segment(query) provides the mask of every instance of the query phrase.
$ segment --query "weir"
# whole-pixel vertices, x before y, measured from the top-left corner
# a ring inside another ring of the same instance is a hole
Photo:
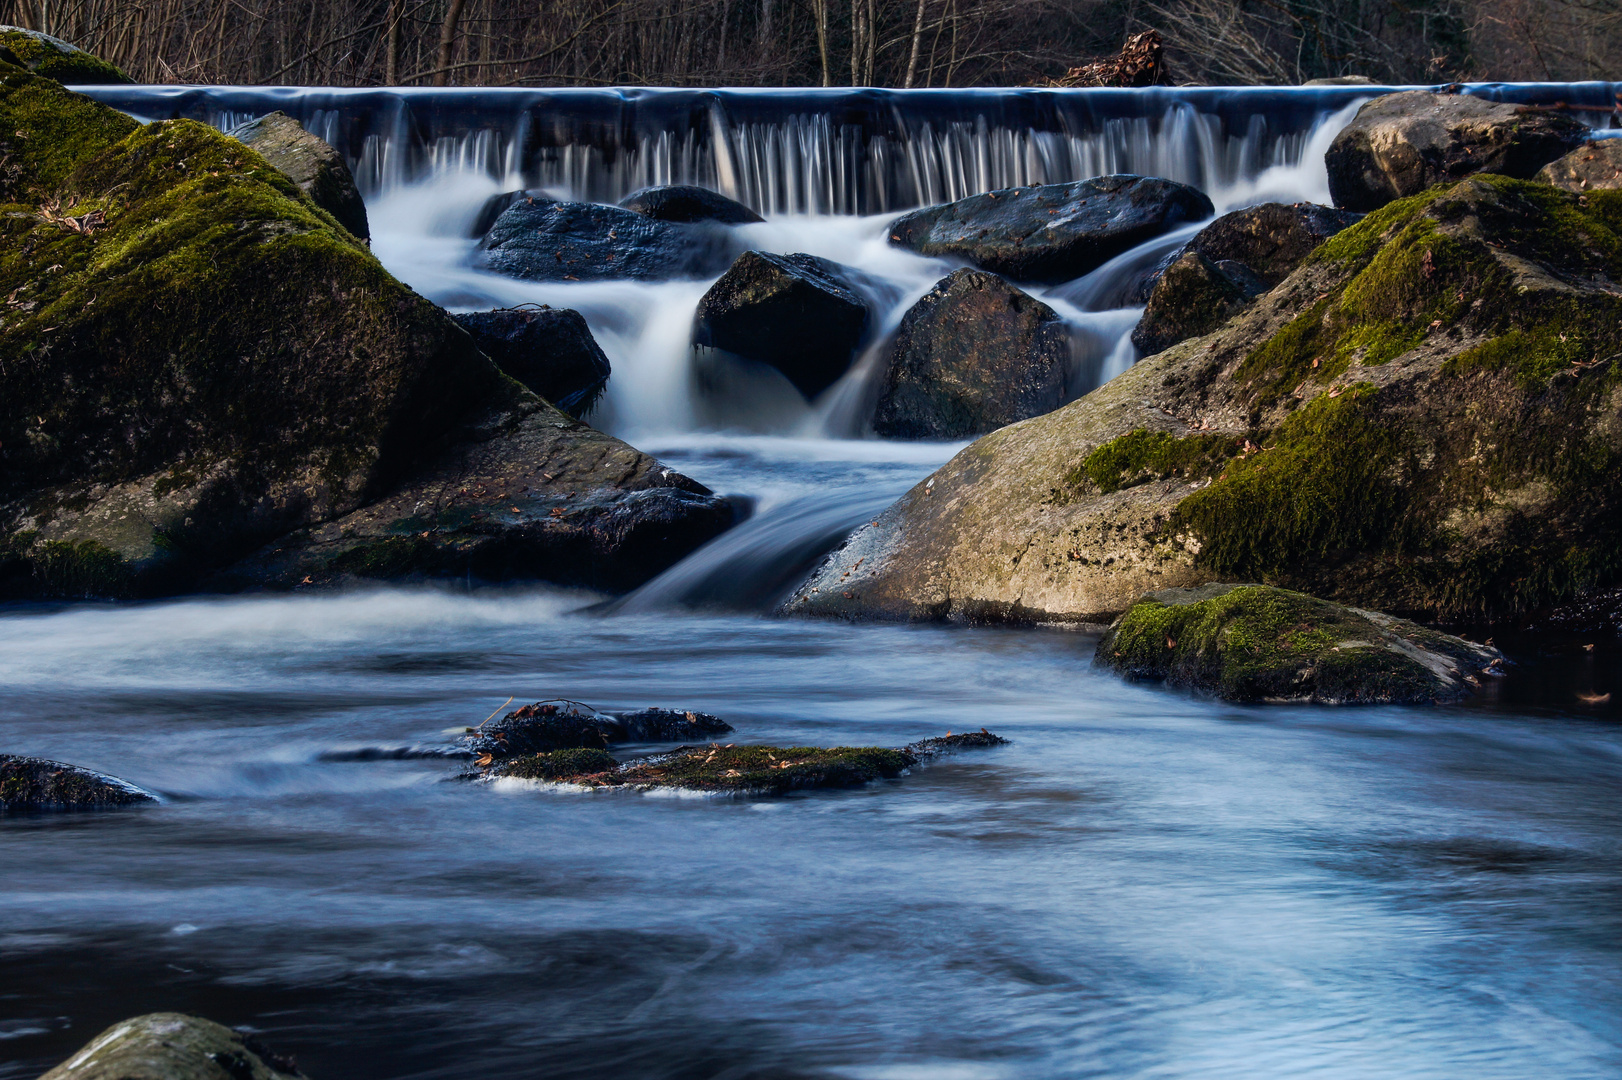
[[[898,211],[1014,185],[1065,182],[1119,171],[1161,176],[1217,192],[1271,167],[1298,163],[1311,131],[1323,118],[1368,97],[1408,87],[1366,86],[1098,89],[885,90],[881,89],[561,89],[95,86],[80,91],[146,121],[185,116],[225,129],[276,109],[288,113],[344,153],[367,196],[446,172],[480,172],[506,185],[551,188],[579,199],[609,202],[648,184],[694,183],[716,189],[766,214],[873,214]],[[1593,127],[1616,127],[1622,83],[1466,84],[1456,89],[1487,98],[1546,107],[1566,105]]]

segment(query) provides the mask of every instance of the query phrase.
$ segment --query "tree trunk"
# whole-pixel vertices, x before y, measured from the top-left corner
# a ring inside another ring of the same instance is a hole
[[[911,42],[909,60],[904,82],[904,88],[910,88],[914,86],[921,45],[921,38],[923,30],[926,0],[918,0]]]
[[[405,0],[390,0],[388,12],[386,53],[385,64],[385,84],[390,85],[398,85],[402,47],[402,24]]]
[[[813,0],[814,13],[821,67],[822,86],[826,87],[831,86],[831,75],[827,39],[827,0]]]
[[[465,4],[465,0],[450,0],[440,37],[437,63],[433,82],[434,86],[444,86],[448,83],[458,24]]]

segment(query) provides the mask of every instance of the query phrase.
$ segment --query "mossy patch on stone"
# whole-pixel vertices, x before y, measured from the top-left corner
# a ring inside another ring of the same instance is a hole
[[[1079,487],[1085,478],[1106,494],[1152,480],[1174,477],[1192,480],[1211,477],[1220,472],[1226,460],[1239,452],[1245,440],[1225,435],[1200,434],[1178,437],[1168,432],[1141,428],[1096,447],[1064,480],[1069,488]]]
[[[512,759],[492,769],[492,776],[563,781],[598,788],[667,789],[736,794],[782,794],[798,789],[854,787],[882,778],[893,778],[918,760],[905,750],[873,747],[837,747],[833,748],[712,745],[680,749],[670,754],[637,760],[619,767],[605,751],[589,749],[561,750]]]
[[[251,1080],[298,1080],[304,1076],[295,1063],[269,1050],[255,1038],[201,1018],[178,1013],[153,1013],[121,1021],[104,1030],[68,1059],[44,1075],[41,1080]]]
[[[1258,585],[1211,585],[1196,589],[1170,589],[1147,596],[1122,615],[1098,643],[1097,662],[1132,678],[1163,680],[1237,701],[1310,700],[1326,703],[1433,702],[1454,700],[1468,693],[1472,682],[1495,671],[1496,651],[1382,615],[1336,605],[1300,593]]]
[[[618,761],[605,750],[594,748],[570,748],[521,756],[504,763],[494,774],[506,777],[551,781],[568,780],[578,782],[612,772],[620,767]]]
[[[127,84],[135,81],[119,68],[95,55],[50,35],[13,26],[0,26],[0,61],[9,63],[8,51],[20,66],[36,74],[69,85]]]

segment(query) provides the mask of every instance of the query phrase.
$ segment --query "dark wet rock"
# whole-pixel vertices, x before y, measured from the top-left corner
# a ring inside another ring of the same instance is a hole
[[[1072,183],[1004,189],[913,212],[898,219],[890,228],[890,242],[925,255],[962,259],[978,267],[1021,282],[1059,282],[1079,277],[1131,248],[1184,223],[1200,220],[1215,213],[1210,200],[1196,189],[1164,179],[1126,175],[1113,175]]]
[[[266,1049],[256,1038],[200,1018],[178,1013],[152,1013],[119,1022],[106,1029],[68,1059],[42,1076],[39,1080],[295,1080],[304,1076],[295,1063]]]
[[[462,746],[474,756],[500,758],[580,747],[602,748],[615,743],[669,742],[701,739],[734,731],[730,725],[712,715],[690,711],[649,708],[614,714],[600,712],[580,703],[559,699],[525,706],[474,730]]]
[[[13,66],[0,65],[0,200],[48,209],[45,213],[0,217],[0,356],[7,360],[0,410],[0,596],[151,596],[208,587],[298,586],[370,577],[534,577],[616,589],[644,581],[733,523],[733,505],[626,445],[580,424],[501,374],[448,315],[391,277],[366,247],[253,150],[203,124],[179,119],[146,125]],[[63,126],[77,132],[71,141],[49,137]]]
[[[539,190],[515,190],[492,195],[486,199],[475,216],[468,230],[468,236],[475,239],[482,238],[506,210],[518,202],[529,200],[551,201],[550,196]]]
[[[85,809],[128,805],[156,801],[155,796],[123,780],[52,760],[0,754],[0,810]]]
[[[1579,196],[1537,183],[1480,175],[1386,207],[1329,239],[1292,275],[1212,332],[1149,357],[1073,404],[984,436],[853,534],[792,593],[783,611],[841,618],[1107,623],[1148,592],[1215,581],[1257,581],[1360,607],[1450,623],[1507,622],[1614,589],[1622,559],[1622,393],[1615,368],[1622,353],[1622,237],[1616,230],[1613,191]]]
[[[1134,345],[1143,355],[1152,355],[1188,338],[1207,333],[1241,310],[1249,300],[1265,290],[1265,286],[1244,265],[1228,261],[1218,263],[1190,249],[1176,259],[1161,275],[1150,294],[1145,310],[1131,336]]]
[[[1009,741],[982,728],[978,732],[955,733],[948,732],[945,736],[926,739],[909,744],[903,749],[920,760],[957,753],[964,750],[986,749],[1007,745]]]
[[[1572,192],[1622,188],[1622,137],[1599,138],[1587,143],[1543,167],[1536,175],[1537,180]]]
[[[470,334],[479,350],[496,362],[502,371],[575,418],[582,418],[598,401],[612,372],[610,362],[592,335],[584,317],[577,311],[538,305],[527,305],[515,308],[457,314],[452,317]]]
[[[1268,289],[1273,288],[1298,267],[1323,242],[1361,219],[1362,214],[1310,203],[1266,203],[1223,215],[1201,230],[1189,244],[1189,248],[1215,263],[1230,261],[1244,266]]]
[[[1257,585],[1210,584],[1197,588],[1171,588],[1148,594],[1127,610],[1100,639],[1094,662],[1134,679],[1156,680],[1212,693],[1232,701],[1310,701],[1327,704],[1452,702],[1468,696],[1484,677],[1500,675],[1503,658],[1497,650],[1379,613],[1341,606],[1300,593]]]
[[[741,255],[699,302],[694,322],[694,346],[715,349],[775,367],[809,400],[833,384],[849,367],[867,326],[869,311],[865,299],[857,290],[850,271],[836,263],[808,254],[781,255],[750,250]]]
[[[7,25],[0,25],[0,62],[14,65],[66,85],[128,84],[135,81],[117,67],[86,51],[46,33]]]
[[[319,137],[305,130],[298,120],[278,110],[234,128],[227,134],[250,147],[286,176],[318,206],[330,213],[350,233],[363,240],[369,240],[369,227],[365,207],[350,169],[341,154]]]
[[[708,221],[728,225],[760,222],[764,220],[758,213],[743,204],[711,190],[693,185],[669,185],[641,189],[619,201],[619,206],[650,218],[666,221],[688,223]]]
[[[953,439],[977,435],[1058,408],[1063,401],[1071,348],[1063,321],[1053,310],[996,275],[962,268],[944,279],[905,314],[900,325],[873,423],[875,431],[886,438]]]
[[[1363,105],[1351,123],[1336,137],[1325,157],[1331,194],[1336,205],[1361,213],[1375,210],[1396,199],[1417,194],[1437,184],[1454,181],[1476,173],[1492,173],[1528,180],[1544,166],[1585,143],[1590,129],[1569,115],[1465,95],[1418,90],[1384,95]]]
[[[738,247],[725,227],[706,222],[686,223],[659,220],[619,207],[588,203],[557,202],[526,193],[503,210],[482,238],[474,255],[475,266],[526,280],[659,280],[704,277],[721,272],[731,261]]]

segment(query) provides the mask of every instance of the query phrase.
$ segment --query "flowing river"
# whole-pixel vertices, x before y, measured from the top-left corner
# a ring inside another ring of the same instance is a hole
[[[1446,708],[1237,707],[1121,680],[1090,668],[1096,635],[1085,631],[827,623],[770,617],[772,606],[827,549],[960,448],[862,437],[882,344],[810,406],[765,379],[705,387],[686,344],[693,308],[709,282],[529,284],[467,270],[468,227],[486,196],[523,184],[604,199],[647,180],[702,180],[746,198],[769,218],[744,230],[752,247],[833,257],[886,283],[888,328],[948,267],[888,247],[884,227],[905,206],[1016,182],[1127,168],[1200,183],[1221,211],[1269,199],[1326,201],[1322,151],[1359,100],[1349,91],[1271,102],[1268,124],[1234,119],[1232,100],[1173,102],[1159,118],[1005,128],[905,115],[863,143],[820,121],[702,123],[608,153],[575,131],[572,155],[538,151],[533,101],[476,130],[444,135],[444,96],[409,122],[366,99],[346,113],[326,97],[108,89],[97,94],[146,117],[181,110],[217,121],[292,105],[363,167],[376,251],[393,273],[452,310],[536,302],[582,310],[615,369],[593,421],[713,488],[753,500],[752,518],[628,597],[465,585],[0,609],[0,751],[58,758],[121,776],[161,794],[162,805],[110,813],[6,816],[0,830],[0,1080],[30,1080],[115,1019],[170,1008],[253,1028],[317,1079],[552,1077],[921,1080],[1028,1078],[1622,1078],[1622,708],[1622,645],[1612,638],[1500,633],[1512,670],[1474,702]],[[751,800],[509,790],[446,781],[456,764],[397,755],[514,705],[558,696],[613,710],[659,704],[719,714],[749,743],[887,745],[984,726],[1012,741],[860,789]],[[1132,364],[1130,282],[1194,231],[1185,229],[1067,285],[1033,290],[1071,325],[1078,393]]]

